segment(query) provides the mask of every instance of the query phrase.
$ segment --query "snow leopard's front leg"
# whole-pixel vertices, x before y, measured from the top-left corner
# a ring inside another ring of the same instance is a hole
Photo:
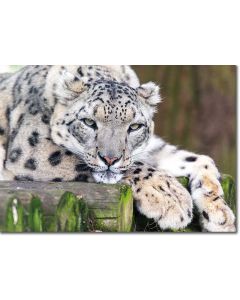
[[[191,222],[192,216],[192,200],[190,195],[186,189],[178,182],[176,178],[163,171],[159,171],[144,163],[138,162],[138,164],[133,166],[131,170],[126,175],[123,181],[132,187],[134,199],[138,210],[144,215],[149,218],[153,218],[157,222],[161,229],[179,229],[184,228]]]
[[[170,145],[159,139],[159,145],[152,152],[153,158],[158,164],[158,169],[168,171],[174,176],[187,176],[189,179],[189,186],[192,198],[200,214],[200,221],[204,230],[214,232],[232,232],[236,231],[235,224],[235,218],[233,213],[224,200],[224,194],[220,182],[220,174],[213,161],[210,157],[203,155],[198,155],[194,153],[183,150],[178,150],[177,147]]]

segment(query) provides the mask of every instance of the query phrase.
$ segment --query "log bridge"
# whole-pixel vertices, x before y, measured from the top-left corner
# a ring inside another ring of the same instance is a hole
[[[156,230],[145,230],[148,220],[139,214],[135,213],[131,188],[126,185],[111,185],[77,182],[38,182],[0,181],[0,232],[8,233],[27,232],[115,232],[150,231],[160,231],[160,229]],[[226,201],[236,215],[236,207],[235,186],[234,181],[230,175],[223,175],[222,184]],[[180,231],[199,231],[198,226],[194,222],[186,229]],[[179,180],[186,188],[188,185],[188,178],[179,178]]]

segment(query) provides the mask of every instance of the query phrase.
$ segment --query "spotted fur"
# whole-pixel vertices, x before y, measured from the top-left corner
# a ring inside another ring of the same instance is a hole
[[[219,182],[219,173],[213,161],[208,157],[177,149],[153,134],[153,116],[157,105],[160,101],[159,89],[154,83],[140,84],[136,75],[130,67],[124,66],[28,66],[13,74],[0,74],[0,179],[35,180],[60,182],[65,181],[81,181],[110,183],[123,182],[131,184],[139,211],[150,218],[154,218],[161,228],[184,228],[191,222],[193,202],[200,212],[200,219],[203,229],[209,231],[235,231],[234,215],[224,201],[222,188]],[[188,176],[190,180],[189,192],[180,185],[174,176]]]

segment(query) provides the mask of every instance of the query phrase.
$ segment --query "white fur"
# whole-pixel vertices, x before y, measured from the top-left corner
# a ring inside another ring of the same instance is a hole
[[[115,184],[121,180],[123,176],[122,174],[118,174],[110,172],[93,172],[92,174],[95,181],[99,183],[99,182],[107,184]]]

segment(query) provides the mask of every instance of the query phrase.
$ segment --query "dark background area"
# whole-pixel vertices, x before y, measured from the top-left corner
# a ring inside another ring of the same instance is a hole
[[[168,142],[179,146],[185,149],[211,156],[215,161],[221,172],[230,174],[236,178],[236,66],[177,66],[132,66],[140,78],[141,83],[152,81],[160,85],[163,102],[159,104],[158,111],[155,117],[155,133],[159,135]]]

